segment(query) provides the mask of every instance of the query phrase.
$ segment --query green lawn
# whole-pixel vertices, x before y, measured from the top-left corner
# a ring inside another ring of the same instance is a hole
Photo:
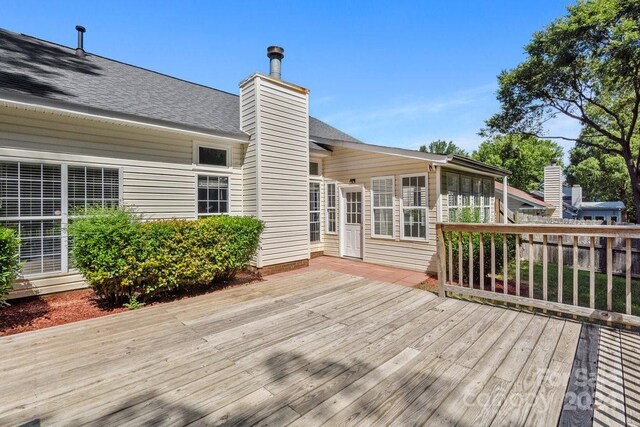
[[[626,296],[625,298],[626,281],[624,277],[613,275],[613,282],[612,307],[614,312],[625,313]],[[606,310],[607,285],[607,274],[595,273],[595,307],[602,310]],[[578,306],[589,307],[590,283],[589,271],[578,270]],[[557,301],[558,289],[558,264],[548,263],[548,301]],[[563,270],[563,302],[567,304],[573,304],[573,268],[565,266]],[[543,268],[541,263],[534,263],[534,297],[541,300],[543,293],[542,286]],[[632,278],[632,314],[640,316],[640,280]],[[528,282],[529,266],[528,262],[521,262],[521,290],[523,297],[529,294],[526,288]],[[515,263],[509,266],[509,276],[510,282],[515,281]]]

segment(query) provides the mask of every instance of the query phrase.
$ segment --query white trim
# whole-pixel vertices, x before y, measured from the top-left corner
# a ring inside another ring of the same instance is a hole
[[[333,181],[326,181],[325,184],[325,234],[333,235],[337,235],[338,233],[339,218],[338,217],[338,200],[339,196],[338,194],[339,190],[337,182]],[[327,202],[328,200],[328,186],[333,184],[334,188],[334,207],[330,209]],[[329,231],[329,209],[333,210],[335,214],[335,231]]]
[[[195,194],[195,214],[194,218],[197,219],[203,217],[214,216],[227,215],[231,215],[231,180],[229,174],[210,172],[203,172],[194,174]],[[198,196],[198,180],[199,176],[216,177],[227,177],[227,212],[211,213],[199,213],[198,210],[199,197]]]
[[[349,191],[360,190],[362,197],[362,208],[361,241],[361,259],[365,260],[365,215],[365,189],[363,184],[343,184],[338,187],[339,195],[339,249],[340,257],[345,257],[344,250],[345,236],[344,238],[346,219],[346,208],[344,192]]]
[[[396,191],[395,184],[396,186],[395,176],[381,176],[377,177],[371,177],[370,182],[370,237],[376,239],[395,240],[395,216],[396,212],[395,208],[396,200]],[[375,233],[374,216],[374,201],[373,180],[387,180],[391,178],[392,186],[392,203],[391,207],[378,207],[378,209],[391,209],[392,215],[392,231],[391,235],[380,235]]]
[[[28,102],[18,101],[5,98],[0,98],[0,103],[4,103],[7,107],[19,107],[27,110],[31,109],[35,111],[65,115],[73,117],[96,120],[97,121],[138,127],[171,132],[185,135],[209,137],[223,139],[232,142],[245,144],[249,142],[248,137],[244,139],[218,134],[214,131],[211,133],[194,131],[168,126],[142,122],[134,120],[111,117],[103,115],[79,112],[74,110],[59,107],[45,106]]]
[[[255,156],[255,175],[256,183],[255,187],[256,205],[256,215],[258,219],[262,219],[261,178],[261,111],[260,95],[261,81],[260,76],[257,74],[253,80],[254,87],[255,107],[255,142],[254,146]],[[259,247],[256,254],[256,268],[263,268],[262,249]],[[309,236],[309,229],[307,226],[307,236]],[[308,206],[308,194],[307,196],[307,208]],[[244,82],[239,85],[243,86]]]
[[[400,240],[406,241],[427,242],[429,239],[429,190],[428,173],[419,173],[417,174],[407,174],[399,176],[400,217]],[[425,179],[425,187],[426,205],[423,207],[408,207],[405,209],[424,209],[425,213],[425,238],[408,237],[404,236],[404,200],[402,188],[402,182],[403,178],[414,177],[419,177],[424,175]]]
[[[442,196],[441,177],[442,168],[437,166],[435,171],[436,179],[436,192],[437,196],[436,203],[436,222],[442,222],[443,204]],[[447,193],[448,196],[448,190]]]
[[[215,170],[227,171],[233,167],[233,148],[230,143],[214,142],[207,142],[194,140],[192,143],[192,169],[198,171],[217,171]],[[199,154],[199,149],[202,147],[226,151],[226,166],[202,164],[200,163]]]

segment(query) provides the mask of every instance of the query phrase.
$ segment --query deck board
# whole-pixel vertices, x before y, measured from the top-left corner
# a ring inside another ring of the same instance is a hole
[[[281,276],[262,282],[163,305],[0,339],[1,378],[0,425],[16,425],[36,421],[42,425],[286,425],[397,425],[426,423],[430,425],[483,425],[513,423],[551,424],[558,421],[580,331],[580,323],[456,299],[442,299],[424,291],[332,271],[317,269]],[[640,383],[640,366],[635,357],[640,346],[638,336],[630,333],[624,340],[619,332],[616,357],[627,373],[628,387],[637,401],[640,390],[631,386]],[[552,400],[551,410],[543,411],[545,399]],[[627,407],[629,418],[639,415]],[[517,397],[522,405],[513,405]]]

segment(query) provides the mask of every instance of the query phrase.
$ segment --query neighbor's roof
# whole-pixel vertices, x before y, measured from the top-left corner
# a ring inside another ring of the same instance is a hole
[[[166,124],[184,129],[247,138],[246,134],[240,130],[239,116],[239,96],[89,53],[83,58],[76,56],[74,49],[32,37],[0,29],[0,98],[116,118],[134,119],[154,124]],[[358,140],[311,116],[308,127],[310,136],[354,142]]]
[[[582,202],[579,207],[582,211],[584,209],[595,210],[620,210],[625,208],[625,204],[621,201],[609,201],[605,202]]]
[[[508,186],[508,196],[520,200],[529,204],[533,206],[545,209],[549,209],[553,208],[553,206],[535,197],[527,192],[511,186]],[[503,184],[499,182],[495,182],[495,191],[503,194]]]

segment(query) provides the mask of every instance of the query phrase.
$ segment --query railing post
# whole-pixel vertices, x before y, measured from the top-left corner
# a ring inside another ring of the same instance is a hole
[[[444,235],[441,224],[436,224],[437,243],[438,247],[437,253],[438,259],[438,270],[439,292],[439,297],[446,297],[446,293],[444,287],[446,280],[446,275],[447,271],[446,264],[446,251]]]

